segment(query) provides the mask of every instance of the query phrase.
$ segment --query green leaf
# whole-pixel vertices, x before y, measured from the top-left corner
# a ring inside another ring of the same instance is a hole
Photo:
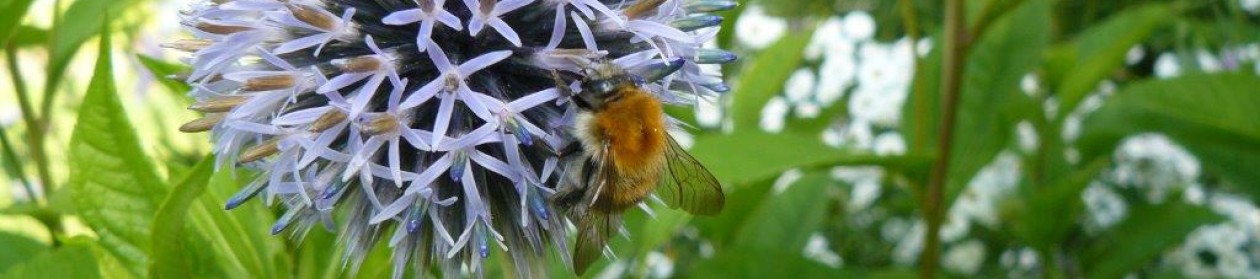
[[[127,266],[129,272],[138,277],[146,273],[149,256],[151,219],[166,191],[152,164],[147,157],[116,93],[111,68],[109,33],[105,33],[102,38],[96,69],[79,112],[79,117],[72,134],[69,152],[70,172],[70,186],[73,190],[73,197],[81,217],[98,235],[102,246]]]
[[[970,52],[958,107],[958,113],[954,129],[953,153],[949,159],[949,180],[946,187],[947,200],[952,201],[980,169],[991,162],[994,158],[1007,144],[1013,128],[1019,119],[1012,113],[1027,95],[1021,94],[1020,83],[1024,75],[1034,70],[1040,61],[1042,51],[1049,42],[1051,4],[1049,0],[1029,0],[1000,18],[989,27]],[[926,121],[934,121],[939,118],[931,117]]]
[[[288,278],[293,276],[289,272],[292,261],[286,251],[285,238],[271,235],[269,230],[275,218],[271,211],[260,202],[249,202],[230,211],[222,209],[226,202],[241,186],[252,180],[254,176],[243,172],[233,172],[223,168],[210,177],[205,193],[199,197],[189,211],[193,229],[204,235],[218,255],[226,255],[226,261],[221,262],[227,270],[237,272],[241,270],[252,276],[267,278]],[[308,242],[303,245],[315,245]]]
[[[14,35],[26,13],[34,0],[10,0],[5,3],[0,3],[0,46],[8,45],[9,38]]]
[[[813,30],[790,33],[757,55],[757,59],[751,59],[740,74],[731,96],[733,96],[733,110],[735,131],[749,130],[759,130],[759,126],[762,109],[768,101],[782,90],[782,86],[793,72],[802,62],[803,51],[811,37]]]
[[[12,46],[18,48],[23,48],[31,46],[44,46],[48,40],[49,33],[47,29],[43,29],[30,26],[23,25],[16,28],[13,35],[9,39],[8,43]]]
[[[1080,261],[1088,278],[1119,278],[1155,259],[1170,247],[1179,243],[1192,231],[1197,227],[1222,220],[1222,218],[1207,208],[1189,205],[1182,203],[1171,202],[1160,205],[1139,205],[1131,209],[1132,215],[1116,227],[1110,230],[1097,242],[1091,244],[1083,254]]]
[[[52,36],[49,47],[49,60],[47,70],[47,79],[45,83],[44,98],[48,99],[52,96],[62,82],[67,67],[81,46],[88,40],[108,28],[109,14],[119,14],[138,0],[117,0],[97,1],[73,1],[64,13],[60,15],[60,20],[54,23],[52,30]]]
[[[30,261],[13,267],[3,274],[0,278],[25,279],[31,279],[48,278],[52,279],[71,278],[81,279],[102,278],[91,247],[91,243],[76,238],[60,248],[53,251],[33,256]],[[6,255],[13,252],[5,250]],[[15,254],[19,256],[31,256],[29,255]]]
[[[734,249],[743,249],[797,251],[803,251],[811,235],[817,232],[822,226],[829,209],[833,203],[827,202],[835,200],[834,192],[829,195],[829,191],[837,191],[836,182],[825,172],[807,174],[780,193],[771,192],[764,203],[749,215],[743,216],[749,220],[741,227],[733,240]]]
[[[183,82],[168,77],[182,72],[186,72],[188,68],[186,65],[171,63],[147,56],[143,55],[137,55],[137,58],[140,62],[152,75],[156,79],[178,100],[184,100],[191,104],[192,100],[186,93],[191,89],[190,86]]]
[[[1051,75],[1064,77],[1057,88],[1062,105],[1060,111],[1069,112],[1074,110],[1081,100],[1115,69],[1123,65],[1127,53],[1133,46],[1149,37],[1155,30],[1176,18],[1176,11],[1171,4],[1152,4],[1144,7],[1123,10],[1100,25],[1089,28],[1080,35],[1075,43],[1075,49],[1065,53],[1068,54],[1075,53],[1075,62],[1068,65],[1059,65],[1054,68],[1060,71]]]
[[[1137,133],[1152,132],[1163,133],[1197,156],[1206,171],[1220,175],[1231,184],[1260,198],[1260,172],[1256,171],[1260,163],[1260,90],[1260,77],[1244,74],[1218,74],[1214,75],[1194,75],[1165,80],[1147,81],[1124,87],[1102,107],[1084,120],[1080,145],[1083,158],[1109,156],[1123,138]]]
[[[689,276],[696,278],[835,278],[870,278],[844,269],[834,269],[805,258],[798,250],[772,249],[747,249],[736,252],[719,253],[713,258],[698,264]]]
[[[903,106],[900,127],[908,147],[908,153],[924,156],[936,154],[939,150],[937,142],[939,134],[940,102],[941,77],[943,56],[941,47],[932,48],[925,58],[917,60],[915,64],[915,73],[910,92]],[[938,46],[943,44],[943,36],[939,32],[931,37],[931,45]]]
[[[36,256],[41,255],[49,250],[48,245],[39,241],[26,236],[0,231],[0,247],[3,247],[4,252],[0,254],[0,274],[10,268],[32,260]]]
[[[878,165],[897,168],[911,168],[922,164],[921,160],[917,160],[905,157],[881,157],[834,148],[823,144],[815,138],[791,134],[769,134],[758,131],[745,131],[727,135],[708,134],[696,135],[694,148],[689,152],[704,164],[725,185],[742,185],[775,177],[785,171],[795,168],[813,168],[842,165]]]
[[[1022,187],[1023,191],[1017,200],[1002,205],[1006,207],[1015,207],[1014,216],[1005,219],[1014,223],[1010,228],[1012,233],[1026,242],[1032,247],[1043,250],[1050,249],[1056,244],[1064,242],[1074,228],[1079,216],[1084,212],[1083,202],[1080,195],[1105,167],[1109,167],[1111,162],[1109,156],[1096,159],[1085,167],[1055,181],[1048,187]]]
[[[215,263],[230,256],[218,254],[201,233],[205,230],[189,231],[188,212],[193,203],[204,193],[208,181],[213,173],[214,156],[205,158],[177,183],[172,193],[165,200],[154,218],[153,237],[153,262],[148,269],[151,278],[212,278],[249,277],[243,270],[233,275],[228,275],[224,269],[231,266]]]

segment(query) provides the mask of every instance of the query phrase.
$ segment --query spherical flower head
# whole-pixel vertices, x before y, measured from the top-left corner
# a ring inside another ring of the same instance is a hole
[[[185,77],[196,103],[189,108],[206,114],[180,127],[183,132],[210,132],[220,168],[248,167],[262,174],[228,201],[228,210],[256,197],[286,209],[271,230],[274,235],[286,231],[299,238],[316,224],[337,232],[347,248],[343,260],[352,270],[379,240],[393,248],[394,276],[402,276],[410,266],[421,273],[434,264],[453,277],[464,267],[479,275],[482,261],[493,251],[506,251],[521,277],[545,277],[546,248],[553,245],[567,262],[565,208],[558,208],[548,200],[566,171],[564,150],[572,145],[575,108],[567,93],[579,87],[590,61],[608,61],[645,80],[645,86],[666,104],[685,105],[728,90],[719,73],[699,65],[728,63],[735,57],[727,51],[703,47],[715,38],[721,18],[711,13],[733,8],[734,1],[709,0],[203,0],[183,12],[183,25],[193,38],[172,42],[166,46],[187,52],[192,71]]]

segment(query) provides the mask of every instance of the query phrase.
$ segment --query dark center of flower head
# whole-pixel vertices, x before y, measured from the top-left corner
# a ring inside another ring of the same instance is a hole
[[[273,234],[288,230],[300,236],[317,222],[333,230],[335,215],[347,250],[346,261],[356,264],[379,239],[393,247],[396,275],[401,276],[407,263],[418,263],[418,271],[433,263],[454,276],[463,264],[480,273],[480,262],[495,245],[508,252],[522,278],[543,274],[546,243],[564,247],[565,229],[563,212],[546,201],[566,172],[558,152],[572,144],[574,106],[557,86],[556,75],[565,83],[582,80],[591,61],[609,61],[639,79],[665,103],[684,104],[727,90],[714,65],[734,60],[730,53],[708,47],[722,18],[707,13],[730,9],[735,3],[721,0],[205,0],[185,11],[184,24],[194,38],[170,43],[171,48],[192,53],[187,60],[194,68],[186,77],[198,102],[190,108],[208,114],[181,127],[184,132],[211,131],[221,166],[245,165],[262,173],[228,202],[229,209],[257,196],[279,201],[287,210],[273,228]]]

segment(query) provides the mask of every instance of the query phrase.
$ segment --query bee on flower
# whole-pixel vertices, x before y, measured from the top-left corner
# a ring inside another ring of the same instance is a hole
[[[185,60],[193,69],[183,79],[194,88],[188,93],[198,101],[189,108],[206,114],[180,127],[183,132],[209,132],[221,168],[247,167],[261,174],[227,202],[229,209],[254,199],[285,208],[271,232],[300,236],[316,225],[336,231],[347,248],[343,260],[352,270],[380,240],[392,247],[395,278],[412,269],[423,272],[432,265],[454,277],[463,267],[480,276],[483,262],[493,251],[506,252],[519,277],[546,277],[546,249],[553,246],[580,274],[606,250],[606,241],[620,226],[618,215],[655,194],[668,205],[698,214],[717,214],[724,202],[718,181],[676,144],[666,131],[680,128],[661,110],[662,105],[690,106],[703,97],[716,96],[728,90],[716,67],[701,65],[730,63],[736,57],[727,51],[704,47],[714,39],[722,18],[712,13],[733,8],[733,0],[202,0],[182,12],[182,23],[192,38],[173,41],[167,47],[188,53]],[[579,239],[572,255],[565,239],[570,232]]]

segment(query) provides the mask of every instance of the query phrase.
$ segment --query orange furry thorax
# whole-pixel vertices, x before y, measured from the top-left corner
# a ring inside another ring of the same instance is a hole
[[[619,179],[613,179],[610,188],[602,193],[596,208],[611,211],[620,211],[636,204],[648,195],[657,185],[665,153],[667,134],[661,103],[642,89],[627,86],[618,89],[619,97],[610,99],[601,110],[595,113],[590,129],[591,136],[608,143],[608,157],[612,159]]]

